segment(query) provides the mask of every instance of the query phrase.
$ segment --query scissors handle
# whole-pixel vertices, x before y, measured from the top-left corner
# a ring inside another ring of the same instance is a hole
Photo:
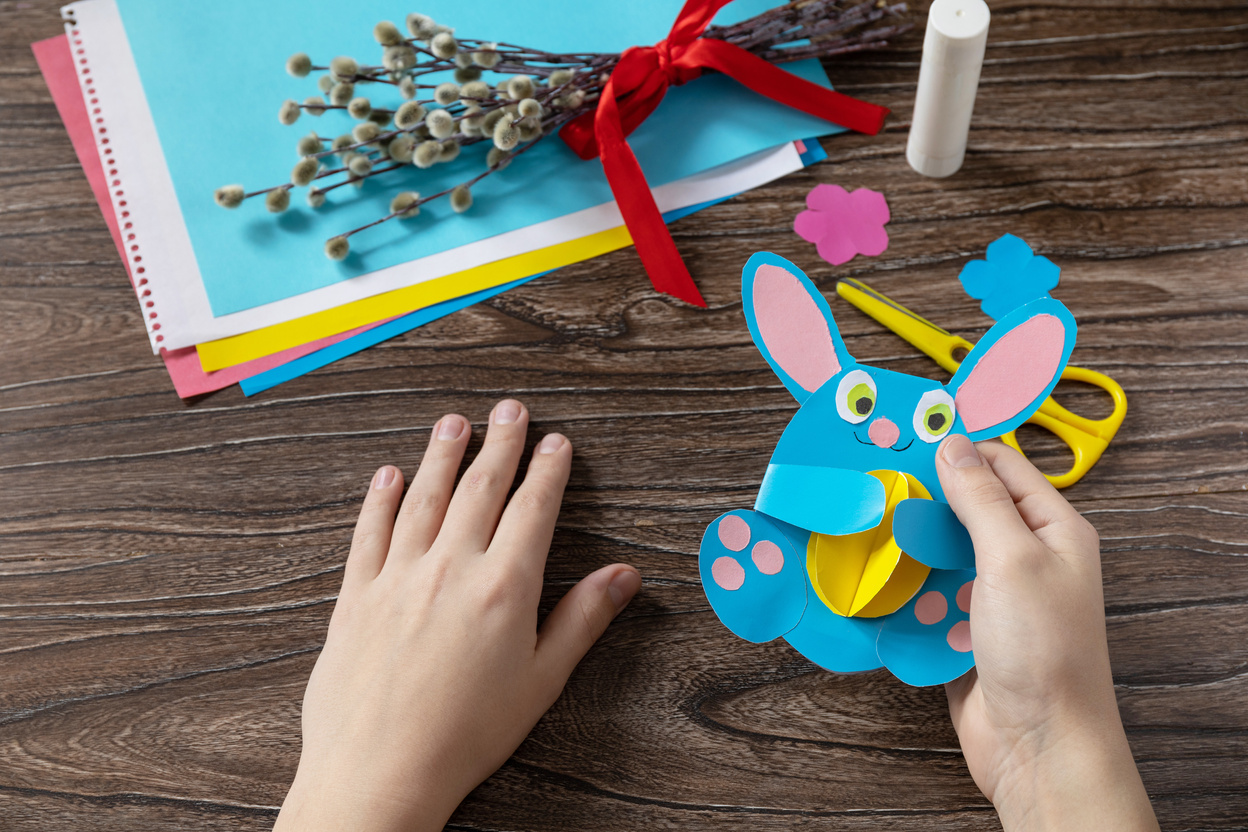
[[[1073,413],[1059,404],[1050,396],[1027,422],[1038,426],[1054,434],[1068,446],[1075,459],[1069,471],[1059,475],[1044,475],[1056,488],[1065,488],[1082,478],[1096,463],[1121,425],[1127,410],[1126,392],[1115,380],[1101,373],[1081,367],[1068,366],[1061,375],[1062,380],[1084,382],[1099,387],[1109,393],[1115,404],[1109,416],[1099,420],[1091,420]],[[1014,430],[1000,437],[1006,444],[1023,453]]]

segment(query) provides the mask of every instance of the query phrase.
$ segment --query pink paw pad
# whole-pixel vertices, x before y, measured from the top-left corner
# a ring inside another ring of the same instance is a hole
[[[741,564],[731,557],[727,556],[720,556],[712,565],[711,572],[713,579],[718,586],[727,591],[736,591],[743,585],[745,578],[745,571]]]
[[[920,623],[926,625],[933,625],[938,623],[946,617],[948,610],[948,604],[944,595],[940,591],[932,590],[922,595],[915,604],[914,613]]]
[[[972,652],[970,621],[959,621],[952,626],[949,631],[947,637],[947,641],[950,647],[954,650],[961,653]]]
[[[731,551],[738,552],[744,550],[750,541],[751,533],[749,526],[744,519],[737,515],[728,515],[720,520],[717,531],[720,542]]]
[[[773,575],[779,573],[784,567],[784,556],[780,546],[768,540],[762,540],[755,545],[752,550],[752,560],[760,572],[767,575]]]
[[[958,591],[956,595],[956,602],[957,606],[961,611],[969,614],[971,607],[971,597],[973,589],[974,579],[964,584]]]

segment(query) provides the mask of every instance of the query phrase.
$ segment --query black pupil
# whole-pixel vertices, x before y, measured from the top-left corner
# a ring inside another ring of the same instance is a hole
[[[938,412],[929,415],[927,422],[929,429],[934,432],[940,430],[945,423],[946,419],[944,414]]]
[[[866,415],[871,411],[873,403],[869,397],[864,396],[857,399],[854,405],[856,411],[858,415]]]

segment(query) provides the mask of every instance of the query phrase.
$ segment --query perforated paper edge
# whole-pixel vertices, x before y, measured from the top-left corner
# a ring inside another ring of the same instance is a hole
[[[106,178],[111,204],[123,242],[127,265],[153,353],[158,353],[170,340],[167,321],[171,305],[178,305],[177,293],[169,290],[167,276],[176,259],[171,253],[169,235],[181,225],[180,209],[175,217],[164,216],[172,194],[172,182],[164,183],[165,199],[161,200],[162,183],[146,181],[152,171],[165,171],[164,160],[114,0],[88,0],[64,6],[61,10],[79,84],[92,127],[96,147]],[[128,153],[145,157],[142,163],[128,161]]]

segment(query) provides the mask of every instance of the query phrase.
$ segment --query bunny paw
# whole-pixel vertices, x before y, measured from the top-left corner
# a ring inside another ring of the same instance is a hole
[[[883,619],[877,643],[879,657],[892,673],[909,685],[926,686],[946,683],[966,673],[974,664],[970,623],[970,602],[976,572],[972,570],[948,570],[934,569],[924,585],[908,603],[892,615]]]
[[[736,635],[751,642],[766,642],[783,635],[796,626],[805,611],[807,598],[804,558],[800,557],[781,523],[755,511],[736,510],[720,517],[708,527],[701,542],[699,565],[703,586],[712,607],[723,623]]]

